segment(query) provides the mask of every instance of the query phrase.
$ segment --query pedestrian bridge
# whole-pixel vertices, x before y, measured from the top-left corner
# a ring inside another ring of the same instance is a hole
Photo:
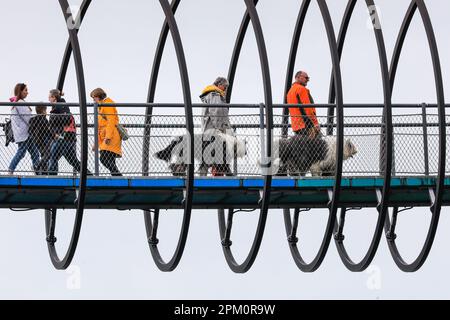
[[[4,147],[4,136],[0,138],[0,207],[14,209],[45,209],[46,238],[52,263],[58,270],[67,268],[74,257],[86,209],[143,209],[150,252],[158,268],[163,271],[172,271],[178,266],[186,244],[191,214],[198,209],[217,209],[221,242],[227,263],[234,272],[242,273],[248,271],[254,263],[261,245],[268,216],[275,208],[283,208],[287,242],[295,263],[304,273],[318,270],[333,239],[342,261],[350,271],[363,271],[371,264],[384,232],[392,256],[398,267],[405,272],[414,272],[424,264],[432,247],[442,208],[450,203],[450,177],[449,118],[446,114],[444,87],[438,48],[430,16],[423,0],[412,0],[404,18],[389,66],[383,34],[374,0],[360,1],[370,14],[378,53],[383,95],[383,104],[345,104],[340,63],[349,25],[358,0],[348,0],[338,36],[336,35],[326,0],[304,0],[301,4],[288,58],[284,96],[291,86],[304,22],[312,2],[318,4],[326,31],[332,65],[328,105],[316,105],[323,136],[335,139],[335,168],[325,177],[313,177],[308,170],[300,172],[290,169],[288,177],[269,174],[276,155],[275,140],[292,136],[289,126],[288,106],[273,104],[271,76],[265,39],[256,7],[258,0],[244,0],[246,8],[232,54],[228,76],[229,83],[226,100],[230,103],[236,73],[244,39],[251,22],[256,40],[264,90],[264,103],[257,105],[228,105],[235,136],[246,141],[247,151],[244,157],[234,156],[230,161],[233,177],[201,177],[196,174],[199,163],[195,160],[195,143],[191,139],[187,145],[188,162],[174,177],[167,164],[153,157],[154,153],[164,148],[174,137],[187,134],[191,137],[200,133],[200,109],[206,105],[193,105],[187,63],[175,15],[181,0],[159,0],[165,18],[156,50],[145,104],[116,104],[121,124],[128,129],[131,138],[123,143],[123,157],[117,161],[122,176],[113,178],[99,165],[97,129],[98,105],[87,104],[82,54],[78,39],[78,31],[92,1],[83,0],[78,17],[73,16],[67,0],[58,0],[67,25],[68,39],[56,87],[63,90],[70,60],[73,55],[79,102],[70,104],[78,126],[77,154],[81,162],[81,172],[75,173],[65,160],[60,160],[57,172],[48,175],[35,176],[28,156],[20,163],[13,175],[8,173],[8,166],[17,146]],[[415,13],[420,13],[427,37],[433,68],[436,92],[436,104],[401,105],[392,103],[392,94],[403,45]],[[399,213],[417,206],[429,207],[431,219],[424,245],[415,261],[406,263],[398,249],[396,229]],[[344,231],[348,211],[371,206],[378,216],[369,248],[362,261],[354,262],[346,250]],[[169,32],[174,45],[180,74],[183,104],[155,104],[155,95],[161,62]],[[298,246],[298,229],[300,213],[323,207],[329,212],[322,242],[315,258],[308,263],[304,260]],[[250,251],[242,263],[236,261],[232,248],[233,216],[242,211],[254,213],[258,220]],[[181,231],[172,233],[178,237],[177,247],[169,261],[164,260],[159,251],[158,223],[161,209],[180,209]],[[76,209],[76,215],[69,248],[62,259],[57,253],[56,224],[59,209]],[[356,146],[357,153],[353,158],[344,160],[347,139]],[[35,106],[39,103],[20,103],[13,106]],[[0,118],[2,126],[9,114],[5,111]],[[8,111],[12,103],[0,103]]]
[[[269,131],[265,105],[226,105],[230,110],[230,118],[236,138],[245,141],[246,156],[238,156],[235,148],[229,161],[233,176],[226,177],[198,175],[199,161],[194,155],[202,152],[202,146],[192,142],[194,161],[174,176],[169,164],[155,157],[155,153],[163,149],[177,137],[187,134],[185,117],[178,115],[184,106],[180,104],[116,104],[120,122],[128,131],[129,139],[122,142],[123,156],[116,161],[122,177],[113,177],[99,162],[98,146],[97,129],[98,105],[87,105],[86,139],[87,147],[83,148],[82,121],[78,104],[70,104],[78,127],[77,155],[93,175],[76,173],[64,157],[59,162],[58,171],[43,175],[35,175],[28,154],[21,162],[13,175],[8,174],[8,165],[17,148],[14,143],[6,147],[4,133],[0,132],[0,208],[18,210],[46,209],[47,238],[50,252],[56,262],[56,240],[54,234],[58,210],[79,210],[81,199],[83,211],[88,214],[89,209],[127,210],[144,210],[145,223],[151,252],[160,269],[166,271],[172,270],[178,261],[163,261],[158,250],[158,225],[161,211],[176,209],[183,220],[179,243],[174,257],[180,257],[188,233],[190,214],[196,210],[211,209],[217,210],[222,244],[230,267],[237,272],[244,272],[254,262],[248,259],[242,264],[236,263],[231,252],[233,217],[240,212],[253,212],[258,218],[258,227],[249,257],[256,257],[269,213],[276,209],[283,209],[289,247],[296,263],[302,271],[313,271],[321,263],[316,259],[309,264],[304,261],[297,246],[297,231],[301,212],[322,208],[330,212],[319,256],[327,251],[323,248],[333,238],[349,270],[358,271],[372,259],[383,230],[398,265],[407,272],[418,266],[403,261],[395,246],[397,217],[402,211],[417,207],[431,208],[433,214],[426,245],[431,246],[430,236],[435,234],[439,215],[434,214],[435,207],[450,206],[450,155],[447,138],[445,144],[445,162],[439,160],[441,144],[439,118],[436,112],[437,105],[392,105],[392,138],[388,147],[386,120],[383,114],[383,105],[365,105],[364,115],[360,114],[362,105],[345,105],[347,113],[343,120],[343,131],[338,130],[338,116],[320,116],[334,105],[316,105],[323,136],[331,136],[338,140],[342,131],[342,141],[351,140],[357,151],[353,157],[341,162],[329,176],[312,176],[310,172],[290,172],[283,176],[266,170],[261,165],[271,149],[273,158],[280,156],[280,150],[275,150],[276,140],[292,138],[289,117],[285,112],[287,105],[274,105]],[[373,240],[364,261],[353,263],[346,253],[344,245],[344,229],[347,212],[363,208],[372,208],[379,214]],[[194,104],[191,129],[194,135],[201,133],[201,105]],[[76,214],[75,235],[81,226],[82,214]],[[450,135],[449,118],[445,126],[445,138]],[[160,110],[157,114],[145,114],[148,108]],[[0,115],[2,127],[9,115]],[[344,147],[342,143],[335,152],[340,153]],[[440,176],[444,177],[440,190]],[[386,167],[387,155],[391,159]]]

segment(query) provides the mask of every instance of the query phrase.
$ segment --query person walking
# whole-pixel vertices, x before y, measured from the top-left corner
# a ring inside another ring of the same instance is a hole
[[[119,119],[117,110],[112,99],[108,98],[106,93],[102,88],[97,88],[91,92],[91,97],[96,104],[108,104],[108,106],[101,106],[98,111],[98,136],[100,155],[100,162],[110,171],[112,176],[122,176],[122,175],[117,166],[116,159],[122,157],[122,140],[117,127],[119,124]]]
[[[58,175],[58,164],[61,157],[64,157],[77,173],[81,171],[81,164],[76,153],[76,143],[77,141],[75,120],[68,106],[64,105],[54,105],[51,110],[49,123],[51,132],[53,136],[53,141],[51,146],[50,157],[48,164],[48,170],[50,175]],[[52,89],[49,94],[49,102],[54,104],[59,103],[65,103],[66,101],[62,97],[63,95],[59,89]]]
[[[15,155],[11,161],[8,170],[10,175],[14,174],[17,167],[20,162],[25,156],[27,152],[30,154],[33,166],[32,170],[36,172],[40,161],[38,149],[31,138],[30,140],[29,129],[29,123],[32,116],[32,108],[25,106],[13,106],[11,109],[11,126],[15,143],[17,143],[18,147]],[[24,102],[28,95],[28,89],[27,85],[23,83],[20,83],[15,86],[14,93],[14,97],[9,100],[12,102]]]
[[[37,167],[37,171],[38,175],[48,175],[48,162],[50,157],[50,153],[52,142],[52,135],[50,130],[50,126],[49,122],[47,118],[47,106],[36,106],[36,115],[31,118],[29,125],[29,133],[31,138],[33,142],[37,147],[39,151],[40,155],[40,161]]]
[[[317,137],[320,133],[320,129],[316,114],[316,109],[313,107],[307,106],[309,107],[295,107],[289,108],[292,129],[294,134],[307,136],[311,138]],[[295,76],[295,80],[287,95],[287,104],[304,105],[309,105],[314,104],[314,101],[307,86],[310,79],[307,73],[303,71],[298,71]]]
[[[214,153],[206,155],[205,151],[208,146],[215,141],[217,131],[226,134],[234,134],[229,119],[229,108],[225,107],[213,107],[214,104],[226,104],[226,94],[229,84],[227,79],[222,77],[218,77],[213,84],[206,87],[200,96],[201,101],[209,106],[202,108],[202,131],[203,135],[202,150],[202,162],[199,169],[199,174],[202,176],[206,176],[208,172],[208,168],[212,165],[212,172],[214,176],[224,176],[222,175],[232,176],[233,174],[227,161],[226,143],[223,143],[222,151],[223,155],[222,159],[217,160]],[[216,158],[214,159],[220,163],[210,163],[209,158]],[[219,150],[212,150],[214,152]]]

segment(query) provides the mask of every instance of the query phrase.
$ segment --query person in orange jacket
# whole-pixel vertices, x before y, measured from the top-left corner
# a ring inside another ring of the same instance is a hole
[[[313,107],[293,107],[289,109],[291,120],[292,131],[296,134],[306,135],[313,138],[320,134],[320,129],[316,114],[316,109]],[[295,81],[292,86],[287,95],[287,103],[296,105],[307,104],[314,104],[314,101],[307,86],[310,78],[307,73],[303,71],[298,71],[295,76]]]
[[[100,153],[100,162],[111,172],[112,176],[122,176],[116,164],[116,158],[122,158],[122,148],[121,146],[122,142],[117,126],[119,123],[119,119],[116,107],[114,106],[101,106],[98,111],[98,137]],[[107,97],[107,95],[103,89],[98,88],[92,91],[91,96],[95,103],[102,104],[114,104],[113,100]]]

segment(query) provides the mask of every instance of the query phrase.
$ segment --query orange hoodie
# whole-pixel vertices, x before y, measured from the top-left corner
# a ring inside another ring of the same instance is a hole
[[[316,115],[316,109],[313,107],[301,108],[296,107],[292,108],[289,108],[289,111],[291,118],[292,131],[296,132],[305,128],[314,126],[318,128],[319,124]],[[298,83],[294,83],[289,91],[287,95],[287,104],[313,104],[314,102],[310,94],[310,91],[304,86]]]

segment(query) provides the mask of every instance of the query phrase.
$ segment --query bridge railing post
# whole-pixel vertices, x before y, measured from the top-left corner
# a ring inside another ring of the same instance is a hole
[[[267,158],[265,139],[266,139],[265,134],[265,106],[264,104],[260,104],[259,124],[260,136],[260,164],[263,175],[266,175],[269,163]]]
[[[95,176],[99,176],[99,149],[98,130],[98,105],[96,102],[93,107],[94,111],[94,160],[94,174]]]
[[[423,103],[421,104],[422,112],[422,129],[424,149],[424,168],[425,172],[424,172],[426,176],[429,176],[429,158],[428,137],[428,133],[427,126],[428,128],[427,121],[427,104]]]
[[[237,147],[235,143],[233,153],[233,172],[234,176],[237,176],[238,174],[238,162]],[[237,136],[237,126],[234,126],[233,129],[235,136]]]

